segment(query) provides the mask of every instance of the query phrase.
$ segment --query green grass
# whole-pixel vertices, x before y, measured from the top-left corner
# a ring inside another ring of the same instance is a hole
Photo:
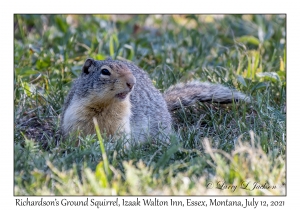
[[[222,17],[207,15],[176,15],[172,16],[144,15],[14,15],[14,22],[14,149],[14,173],[15,195],[160,195],[208,195],[212,194],[229,195],[262,195],[269,194],[280,195],[285,194],[286,172],[286,49],[285,39],[286,17],[282,15],[226,15]],[[251,96],[253,100],[250,104],[223,105],[204,103],[176,111],[174,132],[171,137],[171,145],[151,144],[124,150],[120,141],[111,146],[106,136],[95,135],[82,138],[76,137],[61,141],[58,131],[62,106],[73,79],[77,77],[86,58],[103,59],[109,56],[113,58],[130,60],[148,72],[155,86],[163,91],[173,84],[194,79],[219,83],[239,90]],[[252,185],[256,182],[276,187],[276,189],[260,190],[246,190],[239,187],[235,191],[216,189],[218,182],[238,186],[245,181]],[[211,183],[215,184],[213,189],[208,189]],[[103,140],[105,149],[100,146]]]

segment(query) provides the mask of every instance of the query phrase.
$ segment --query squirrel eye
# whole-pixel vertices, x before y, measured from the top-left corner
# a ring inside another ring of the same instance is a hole
[[[105,75],[109,75],[108,76],[112,74],[108,71],[110,70],[104,69],[102,69],[101,72],[101,74]]]

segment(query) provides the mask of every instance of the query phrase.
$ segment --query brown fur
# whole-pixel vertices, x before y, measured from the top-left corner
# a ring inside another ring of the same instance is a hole
[[[129,124],[129,120],[131,115],[129,98],[122,102],[107,104],[98,104],[98,106],[94,106],[91,104],[88,106],[85,105],[86,101],[84,100],[78,101],[74,101],[70,106],[66,113],[65,121],[63,122],[65,132],[74,131],[78,129],[85,135],[90,134],[94,134],[95,132],[93,121],[93,117],[96,117],[100,130],[108,135],[114,135],[117,131],[126,133],[130,132]]]

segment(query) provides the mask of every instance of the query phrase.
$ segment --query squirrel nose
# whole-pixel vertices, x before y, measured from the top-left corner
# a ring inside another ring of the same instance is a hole
[[[135,83],[127,83],[129,82],[126,83],[129,89],[131,90],[133,88],[134,84]]]
[[[136,81],[135,77],[132,76],[132,77],[127,78],[126,84],[129,89],[132,90],[133,86],[135,85]]]

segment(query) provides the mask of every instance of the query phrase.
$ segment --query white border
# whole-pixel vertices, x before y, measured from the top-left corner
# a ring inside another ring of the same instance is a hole
[[[1,153],[0,151],[1,180],[0,184],[1,198],[0,206],[6,207],[15,208],[15,198],[13,196],[13,14],[18,13],[113,13],[187,13],[287,13],[287,19],[287,86],[288,90],[287,109],[287,114],[288,126],[287,130],[288,148],[288,166],[287,197],[256,197],[256,200],[286,200],[286,207],[292,207],[297,205],[299,185],[296,177],[300,174],[299,165],[299,146],[295,145],[300,142],[297,136],[299,128],[298,121],[300,105],[298,100],[300,87],[297,87],[300,78],[299,57],[299,13],[297,4],[292,1],[287,2],[283,1],[259,0],[245,1],[237,0],[231,1],[227,0],[201,1],[192,0],[184,1],[163,1],[159,0],[143,1],[116,0],[112,1],[60,1],[56,0],[48,1],[28,0],[26,1],[17,0],[6,2],[1,0],[1,34],[0,39],[1,45],[1,80],[0,84],[1,96],[0,110],[1,122],[0,126],[1,130]],[[238,200],[244,200],[246,197],[234,197]],[[73,197],[75,201],[81,197]],[[184,196],[177,199],[186,199]],[[202,199],[209,199],[205,197]]]

